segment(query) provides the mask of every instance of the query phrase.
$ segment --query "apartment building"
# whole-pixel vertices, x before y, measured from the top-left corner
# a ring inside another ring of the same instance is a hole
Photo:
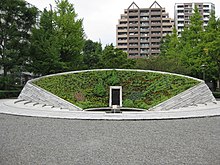
[[[161,39],[167,35],[172,33],[173,27],[175,22],[170,18],[168,13],[166,13],[165,8],[162,8],[156,1],[148,8],[139,8],[134,1],[128,8],[124,10],[124,12],[121,16],[118,23],[116,33],[116,47],[128,53],[128,58],[144,58],[152,55],[156,55],[160,53],[160,45]]]
[[[207,26],[210,16],[211,12],[214,11],[215,11],[215,5],[212,3],[209,2],[205,3],[176,3],[174,9],[174,15],[175,25],[179,35],[180,35],[181,31],[183,31],[184,27],[188,25],[190,22],[190,16],[194,13],[195,5],[198,8],[203,20],[203,25],[204,27]]]

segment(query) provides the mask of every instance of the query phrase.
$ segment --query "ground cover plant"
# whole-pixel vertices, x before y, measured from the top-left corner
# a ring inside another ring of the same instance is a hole
[[[47,77],[42,78],[35,81],[33,83],[46,90],[84,109],[88,108],[109,107],[109,86],[122,86],[123,100],[123,107],[137,108],[148,109],[178,94],[194,86],[200,82],[186,77],[167,74],[163,74],[154,72],[145,72],[113,70],[103,70],[101,71],[92,71],[76,73],[60,75],[53,76]]]

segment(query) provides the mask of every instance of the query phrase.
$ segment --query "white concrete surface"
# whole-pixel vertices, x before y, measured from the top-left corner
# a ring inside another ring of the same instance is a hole
[[[89,111],[91,112],[85,111],[73,111],[66,109],[54,108],[50,106],[45,106],[41,104],[34,105],[34,103],[23,101],[18,102],[18,99],[9,99],[5,100],[0,100],[0,113],[15,115],[29,116],[34,117],[60,118],[65,119],[70,119],[103,120],[148,120],[171,119],[179,119],[190,118],[203,117],[220,116],[220,102],[212,103],[205,105],[192,106],[187,108],[175,109],[167,111],[154,111],[132,112],[112,113]]]

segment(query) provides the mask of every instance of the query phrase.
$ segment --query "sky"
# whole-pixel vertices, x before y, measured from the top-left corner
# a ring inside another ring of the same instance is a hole
[[[83,19],[83,23],[84,29],[87,39],[90,39],[94,41],[100,41],[104,46],[113,43],[115,46],[116,40],[116,26],[118,23],[119,18],[120,20],[120,15],[124,13],[124,9],[128,8],[133,1],[141,8],[147,8],[151,6],[154,2],[154,0],[69,0],[70,3],[74,4],[74,7],[79,19]],[[165,8],[166,12],[168,12],[170,17],[174,19],[174,7],[175,3],[199,2],[210,2],[215,4],[215,8],[216,16],[220,18],[220,0],[167,0],[169,1],[161,0],[157,0],[161,7]],[[54,8],[55,4],[55,0],[25,0],[32,4],[41,10],[47,7],[49,10],[49,4],[51,4]]]

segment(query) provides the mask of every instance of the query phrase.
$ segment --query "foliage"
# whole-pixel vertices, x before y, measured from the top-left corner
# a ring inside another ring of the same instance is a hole
[[[17,98],[21,91],[22,90],[0,90],[0,99],[13,98]]]
[[[40,22],[40,26],[33,29],[32,46],[31,61],[30,59],[31,65],[30,70],[36,73],[45,75],[47,74],[79,69],[83,59],[82,55],[82,51],[84,44],[84,32],[82,24],[82,19],[77,19],[77,15],[75,11],[74,6],[66,0],[56,0],[56,7],[54,10],[50,10],[44,9],[44,10],[41,16]]]
[[[74,104],[79,106],[84,109],[87,108],[108,107],[109,99],[109,86],[122,86],[123,90],[123,106],[137,108],[142,108],[147,109],[162,102],[195,85],[200,82],[187,78],[173,75],[148,72],[127,71],[109,70],[102,71],[98,71],[82,72],[78,73],[61,75],[57,76],[53,76],[42,78],[34,82],[37,85],[66,100]],[[74,96],[78,91],[83,95],[84,99],[80,100]],[[117,82],[116,80],[112,81],[112,77],[117,77]]]
[[[10,72],[12,74],[20,71],[24,71],[24,67],[27,61],[29,53],[30,39],[30,29],[34,26],[36,21],[37,9],[33,7],[28,6],[26,2],[22,0],[1,0],[0,3],[0,68],[2,67],[4,72],[3,75],[6,78]],[[3,82],[4,87],[2,88],[7,89],[11,85],[6,82]]]
[[[100,79],[98,84],[96,84],[93,91],[95,96],[99,97],[103,97],[106,93],[105,88],[101,79]]]
[[[85,43],[83,50],[83,63],[85,68],[88,69],[95,69],[99,68],[100,62],[101,62],[102,52],[102,47],[101,43],[95,42],[94,42],[91,40],[86,40]]]
[[[134,60],[130,59],[127,58],[127,53],[117,48],[116,48],[111,44],[112,45],[107,45],[104,49],[102,55],[101,67],[99,68],[132,68],[134,66],[135,62]]]
[[[220,22],[219,18],[218,21],[215,16],[215,13],[212,13],[209,22],[208,26],[206,28],[206,32],[203,37],[204,41],[204,49],[206,56],[210,58],[211,63],[215,66],[216,66],[216,68],[214,73],[217,73],[217,75],[213,75],[220,81],[220,46],[219,48],[220,42]]]
[[[220,98],[220,92],[216,91],[217,92],[213,92],[214,97],[216,98]]]

